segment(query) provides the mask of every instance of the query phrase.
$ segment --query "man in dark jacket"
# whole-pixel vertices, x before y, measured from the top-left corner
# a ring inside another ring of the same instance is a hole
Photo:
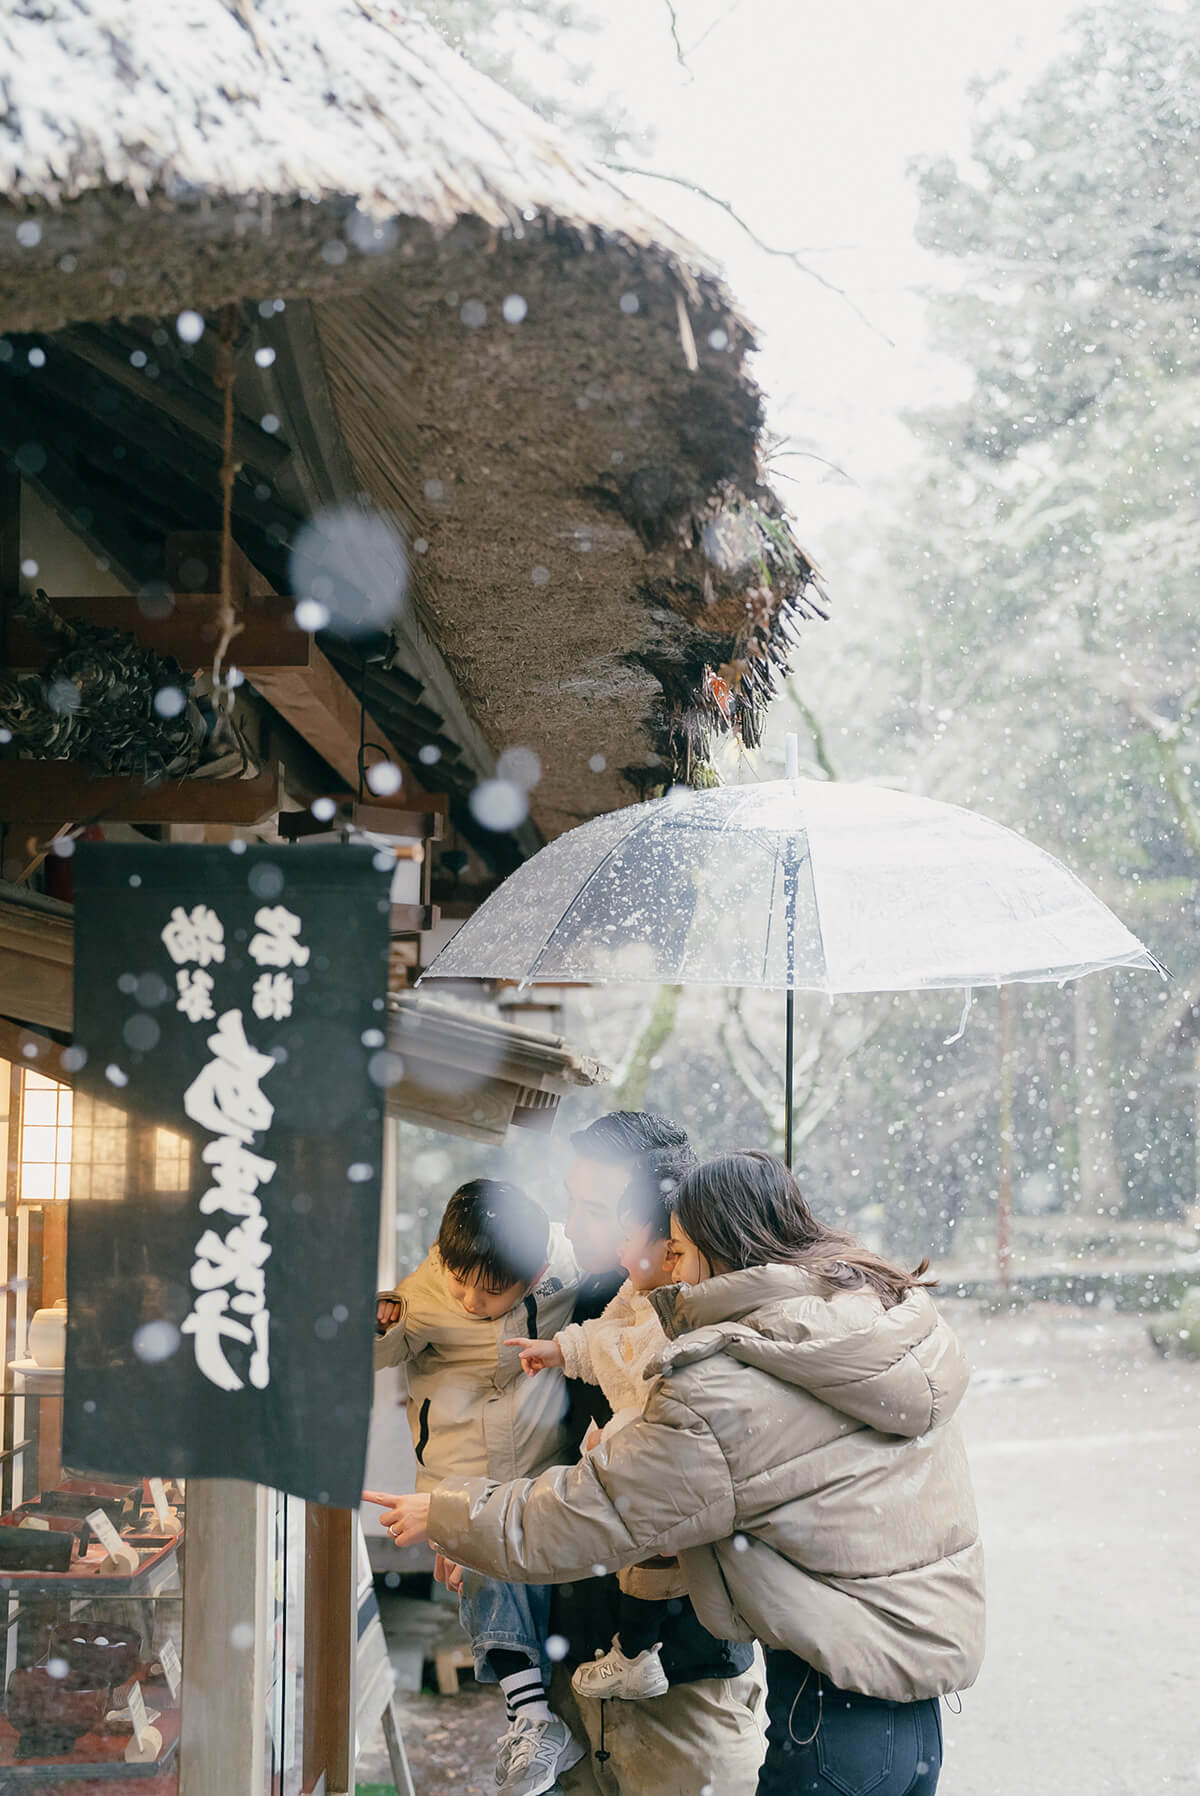
[[[556,1586],[550,1626],[566,1647],[552,1697],[576,1733],[590,1738],[594,1753],[560,1781],[563,1792],[578,1796],[752,1796],[763,1754],[761,1661],[746,1643],[719,1641],[703,1628],[686,1598],[673,1606],[662,1627],[662,1662],[671,1686],[666,1695],[639,1703],[578,1699],[569,1687],[575,1664],[609,1648],[617,1628],[615,1576]],[[618,1202],[634,1180],[651,1181],[660,1189],[676,1183],[695,1161],[685,1130],[665,1117],[643,1112],[614,1112],[571,1137],[575,1154],[566,1177],[568,1208],[565,1229],[583,1274],[573,1315],[575,1323],[595,1318],[615,1295],[626,1275],[617,1260],[623,1231],[617,1215]],[[608,1407],[597,1385],[569,1380],[571,1437],[581,1445],[591,1423],[608,1421]]]

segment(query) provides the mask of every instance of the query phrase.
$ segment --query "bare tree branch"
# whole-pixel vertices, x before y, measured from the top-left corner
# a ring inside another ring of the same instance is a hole
[[[724,1012],[718,1026],[718,1038],[729,1066],[743,1088],[762,1112],[771,1147],[775,1147],[781,1142],[783,1130],[783,1108],[781,1098],[777,1098],[752,1072],[744,1053],[739,1053],[737,1043],[733,1040],[732,1027],[735,1019],[742,1021],[736,995],[732,991],[727,993]]]
[[[1187,770],[1180,754],[1180,740],[1196,710],[1200,707],[1200,686],[1183,698],[1178,719],[1168,719],[1158,714],[1129,691],[1123,695],[1128,708],[1153,737],[1157,747],[1165,786],[1172,800],[1181,831],[1193,852],[1200,855],[1200,807],[1193,792]]]
[[[812,738],[814,754],[818,765],[828,781],[837,781],[840,777],[829,752],[827,740],[822,726],[812,710],[801,696],[794,680],[788,682],[788,693],[800,714]]]
[[[693,54],[712,34],[718,27],[724,25],[739,8],[744,0],[733,0],[733,4],[728,7],[726,11],[713,20],[692,45],[689,54]]]
[[[692,74],[685,57],[678,29],[678,19],[675,7],[670,0],[664,0],[670,23],[670,32],[679,66],[692,78]]]
[[[666,172],[614,161],[605,161],[603,165],[614,172],[663,181],[684,188],[724,211],[763,253],[789,261],[804,275],[842,300],[867,328],[877,335],[892,349],[896,344],[857,304],[845,290],[810,266],[800,252],[771,245],[763,240],[737,211],[730,201],[714,194],[688,178]]]

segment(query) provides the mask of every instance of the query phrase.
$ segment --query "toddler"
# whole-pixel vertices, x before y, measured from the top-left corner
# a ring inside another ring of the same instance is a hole
[[[585,1444],[589,1449],[641,1416],[652,1384],[644,1376],[647,1366],[666,1345],[666,1337],[648,1293],[677,1281],[669,1269],[671,1203],[661,1187],[647,1191],[635,1182],[620,1201],[619,1216],[626,1230],[619,1259],[629,1276],[599,1317],[561,1328],[552,1339],[513,1339],[526,1371],[532,1375],[552,1368],[600,1387],[614,1411],[604,1430],[593,1430]],[[578,1695],[638,1701],[664,1694],[669,1687],[661,1659],[660,1626],[669,1604],[686,1594],[686,1583],[674,1558],[626,1568],[619,1573],[618,1629],[610,1651],[577,1668],[572,1681]]]
[[[519,1326],[533,1339],[562,1325],[572,1312],[579,1271],[562,1231],[518,1187],[480,1178],[456,1190],[445,1210],[435,1246],[421,1266],[377,1302],[376,1365],[402,1367],[418,1469],[417,1490],[428,1491],[448,1480],[482,1475],[503,1482],[537,1475],[566,1457],[566,1389],[560,1374],[534,1388],[521,1374],[522,1359],[506,1338]],[[549,1708],[546,1693],[550,1586],[507,1585],[464,1570],[459,1618],[473,1645],[477,1678],[502,1686],[509,1726],[499,1745],[496,1773],[499,1796],[542,1796],[586,1751]]]

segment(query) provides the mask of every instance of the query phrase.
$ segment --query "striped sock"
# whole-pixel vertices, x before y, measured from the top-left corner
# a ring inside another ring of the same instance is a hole
[[[527,1719],[538,1722],[549,1722],[552,1718],[539,1667],[527,1665],[520,1671],[498,1678],[505,1699],[507,1718],[511,1721],[518,1719]]]

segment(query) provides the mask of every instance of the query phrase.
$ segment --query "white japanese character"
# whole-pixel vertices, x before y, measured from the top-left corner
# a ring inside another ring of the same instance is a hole
[[[202,1374],[222,1390],[237,1391],[243,1389],[243,1380],[236,1374],[225,1357],[224,1338],[249,1345],[257,1339],[257,1328],[253,1331],[227,1313],[229,1298],[224,1288],[204,1292],[198,1296],[191,1312],[181,1325],[182,1333],[193,1335],[196,1364]]]
[[[211,1000],[214,984],[212,976],[203,970],[190,971],[181,967],[176,976],[177,987],[179,995],[175,1008],[193,1022],[214,1019],[215,1013]]]
[[[170,920],[161,933],[161,939],[173,961],[178,965],[193,961],[203,967],[224,961],[225,955],[223,923],[213,910],[204,904],[197,904],[188,914],[180,905],[173,908]]]
[[[252,1317],[251,1326],[256,1346],[250,1361],[249,1375],[251,1384],[258,1389],[265,1389],[269,1382],[269,1332],[270,1316],[265,1307]]]
[[[290,975],[281,972],[274,974],[263,973],[254,983],[252,1001],[255,1015],[261,1019],[282,1020],[292,1015],[294,992],[293,980]]]
[[[211,1229],[205,1231],[196,1247],[196,1259],[191,1270],[191,1281],[196,1290],[209,1291],[234,1284],[241,1295],[233,1299],[232,1308],[244,1314],[254,1314],[263,1307],[265,1288],[264,1266],[273,1249],[263,1240],[266,1230],[266,1219],[259,1213],[240,1222],[224,1238]]]
[[[259,1088],[259,1081],[276,1066],[272,1056],[256,1052],[246,1041],[241,1010],[229,1010],[220,1017],[216,1032],[209,1036],[207,1045],[215,1057],[198,1075],[184,1093],[183,1102],[187,1117],[215,1135],[230,1135],[249,1146],[255,1132],[269,1128],[275,1108]]]
[[[263,933],[251,937],[249,951],[256,964],[277,967],[306,966],[310,957],[310,950],[298,941],[301,924],[299,917],[281,905],[259,909],[255,914],[255,922]]]
[[[276,1170],[276,1163],[254,1154],[232,1137],[222,1136],[206,1145],[201,1152],[202,1161],[214,1168],[214,1184],[200,1198],[199,1206],[201,1213],[206,1214],[219,1210],[232,1215],[251,1216],[260,1214],[261,1206],[256,1191],[258,1186],[269,1181]]]

